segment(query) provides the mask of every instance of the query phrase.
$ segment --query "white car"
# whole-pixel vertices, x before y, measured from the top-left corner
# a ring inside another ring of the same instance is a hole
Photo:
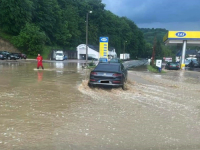
[[[64,60],[64,56],[63,51],[57,51],[56,54],[56,60],[60,60],[63,61]]]

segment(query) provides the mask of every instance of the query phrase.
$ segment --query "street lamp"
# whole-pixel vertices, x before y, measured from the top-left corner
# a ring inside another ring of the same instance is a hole
[[[125,41],[124,44],[124,50],[123,55],[123,59],[124,61],[125,49],[125,43],[128,41]]]
[[[88,14],[93,12],[91,11],[90,11],[86,13],[86,64],[87,66],[88,56]]]

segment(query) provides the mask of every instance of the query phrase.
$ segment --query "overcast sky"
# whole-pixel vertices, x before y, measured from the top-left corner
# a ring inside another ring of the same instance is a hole
[[[137,25],[138,27],[143,28],[164,28],[168,30],[175,30],[200,31],[200,0],[102,0],[102,3],[106,4],[106,9],[109,10],[115,14],[119,16],[125,16],[130,19],[134,21]]]

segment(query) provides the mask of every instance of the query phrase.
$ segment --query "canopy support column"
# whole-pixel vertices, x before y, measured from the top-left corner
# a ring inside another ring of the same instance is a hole
[[[183,69],[185,69],[185,61],[186,47],[187,41],[185,39],[183,42],[182,52],[181,63],[181,69],[185,70]]]

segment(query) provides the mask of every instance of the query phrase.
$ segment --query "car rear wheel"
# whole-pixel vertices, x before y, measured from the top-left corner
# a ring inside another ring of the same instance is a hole
[[[88,86],[91,88],[95,88],[95,85],[88,83]]]
[[[125,79],[123,79],[123,83],[122,88],[124,90],[126,90],[125,81]]]

